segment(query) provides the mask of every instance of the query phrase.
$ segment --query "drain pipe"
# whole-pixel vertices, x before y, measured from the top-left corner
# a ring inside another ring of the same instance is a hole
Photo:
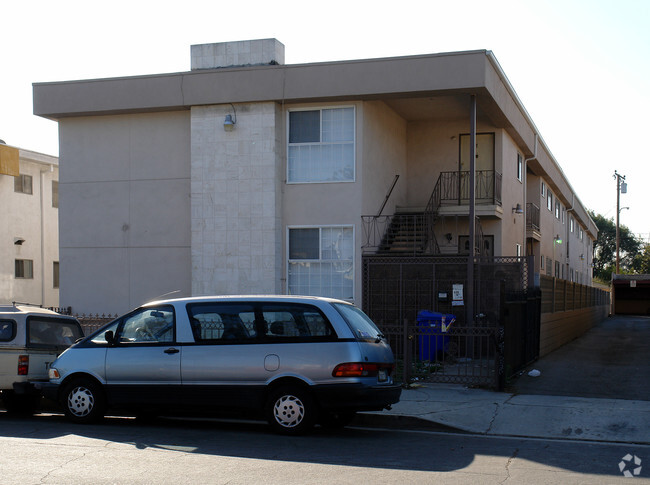
[[[524,255],[526,255],[527,239],[526,234],[527,236],[527,166],[528,162],[537,159],[538,135],[536,132],[534,135],[534,149],[532,157],[524,159],[522,168],[523,184],[523,206],[524,210],[523,215],[524,220],[523,229]],[[534,254],[533,255],[533,263],[532,272],[529,267],[528,276],[529,280],[527,283],[529,287],[533,286],[534,280],[534,269],[535,265]],[[532,246],[531,248],[531,254],[532,252]]]

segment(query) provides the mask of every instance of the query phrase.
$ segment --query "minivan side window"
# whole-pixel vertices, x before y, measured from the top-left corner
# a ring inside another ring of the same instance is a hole
[[[266,337],[270,338],[283,340],[290,339],[303,341],[316,339],[321,340],[330,340],[336,337],[335,333],[328,320],[320,312],[317,308],[306,305],[285,303],[281,304],[270,303],[262,305],[262,314],[266,331]]]
[[[216,302],[214,303],[200,303],[188,305],[188,313],[194,337],[196,342],[221,342],[226,343],[245,342],[257,338],[255,319],[255,310],[253,305],[248,303],[227,302],[223,303]]]
[[[7,342],[12,340],[15,338],[16,330],[16,323],[12,320],[0,320],[0,342]]]
[[[151,307],[139,309],[124,318],[118,330],[117,341],[121,344],[131,344],[135,343],[140,344],[172,343],[174,340],[174,312],[172,306],[164,306],[160,307]]]

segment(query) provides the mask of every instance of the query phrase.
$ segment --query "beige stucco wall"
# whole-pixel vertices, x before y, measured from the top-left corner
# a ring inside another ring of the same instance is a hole
[[[53,286],[53,262],[59,261],[58,240],[58,209],[52,206],[52,182],[58,180],[58,167],[56,157],[20,149],[19,173],[32,176],[32,194],[18,193],[14,191],[14,176],[0,175],[0,244],[2,250],[0,260],[0,302],[5,303],[16,301],[46,306],[59,306],[59,289]],[[33,278],[15,278],[15,263],[16,259],[33,260]],[[24,239],[23,245],[13,244],[16,238]]]
[[[185,112],[70,118],[59,121],[61,170],[60,191],[60,248],[62,264],[60,269],[62,306],[72,306],[75,312],[121,313],[151,299],[171,291],[180,290],[176,295],[189,295],[191,290],[190,239],[190,115]]]
[[[540,357],[541,357],[582,335],[595,325],[607,317],[609,310],[609,304],[576,310],[551,313],[541,313],[540,340]]]

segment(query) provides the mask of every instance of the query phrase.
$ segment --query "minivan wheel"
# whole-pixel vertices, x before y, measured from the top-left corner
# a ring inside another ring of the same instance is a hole
[[[304,433],[313,427],[316,421],[316,407],[311,396],[307,391],[300,388],[291,386],[281,388],[272,393],[267,404],[267,419],[273,430],[279,433],[289,435],[298,435]]]
[[[70,420],[77,423],[89,423],[94,422],[102,418],[104,414],[105,400],[101,387],[95,382],[89,379],[77,379],[66,385],[62,394],[62,404],[66,417]]]

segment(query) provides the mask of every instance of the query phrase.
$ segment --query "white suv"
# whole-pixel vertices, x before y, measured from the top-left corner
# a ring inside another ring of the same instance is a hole
[[[66,316],[38,307],[19,304],[15,305],[0,305],[0,392],[5,408],[9,411],[32,412],[37,404],[40,393],[36,386],[41,382],[47,381],[49,366],[61,352],[83,336],[80,324],[74,317]]]

